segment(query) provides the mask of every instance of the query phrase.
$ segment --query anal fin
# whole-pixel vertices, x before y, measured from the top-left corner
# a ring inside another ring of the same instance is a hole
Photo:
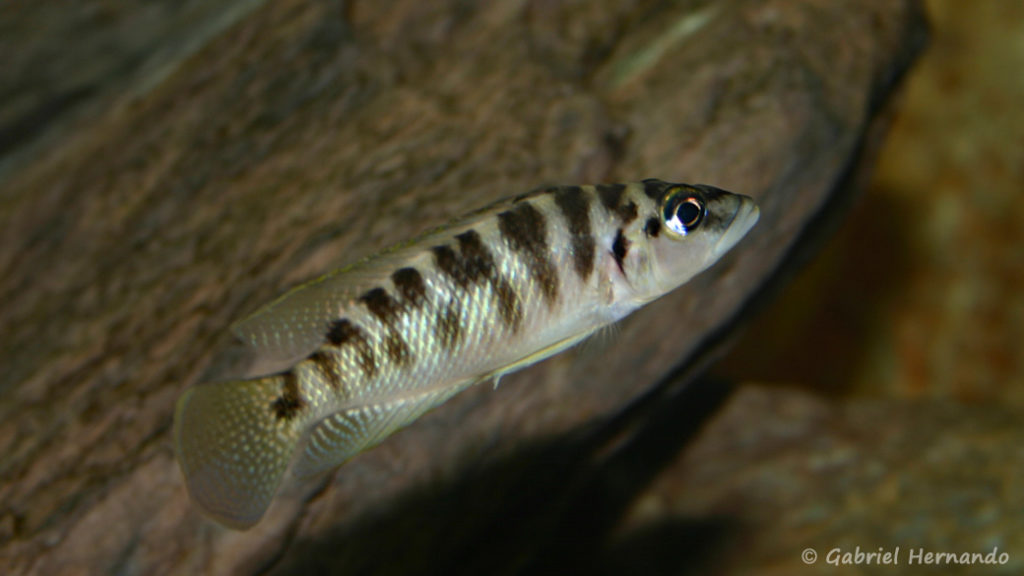
[[[363,451],[378,444],[393,433],[411,423],[431,409],[440,405],[476,381],[471,381],[464,384],[426,391],[418,394],[407,394],[400,397],[349,408],[327,416],[315,424],[307,436],[304,449],[295,465],[294,473],[299,476],[313,475],[336,467]]]

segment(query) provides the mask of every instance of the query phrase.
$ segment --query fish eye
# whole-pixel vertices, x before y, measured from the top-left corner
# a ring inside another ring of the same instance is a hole
[[[663,211],[663,217],[666,227],[678,235],[684,236],[698,226],[704,217],[705,209],[705,203],[702,197],[692,193],[685,193],[680,189],[669,194],[664,204]]]

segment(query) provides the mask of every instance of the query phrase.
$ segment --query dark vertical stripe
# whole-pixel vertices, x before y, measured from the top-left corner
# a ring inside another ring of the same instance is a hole
[[[558,280],[557,271],[549,259],[546,229],[546,222],[542,213],[529,202],[523,202],[508,210],[497,215],[500,232],[511,249],[522,255],[533,279],[539,287],[543,296],[550,305],[558,298]]]
[[[340,346],[346,342],[351,338],[354,328],[349,320],[342,318],[332,322],[326,335],[327,341],[334,346]]]
[[[453,350],[461,341],[462,337],[462,331],[460,313],[457,303],[453,300],[438,311],[434,326],[435,330],[435,334],[442,349],[449,351]]]
[[[376,317],[381,320],[384,324],[389,325],[393,324],[398,318],[401,308],[398,302],[388,294],[386,290],[380,287],[376,287],[368,291],[359,297],[359,301]]]
[[[647,220],[644,228],[644,232],[650,237],[654,237],[655,238],[659,236],[661,228],[660,220],[656,217],[652,217]]]
[[[292,420],[305,406],[305,402],[301,397],[298,385],[297,377],[293,371],[290,370],[281,374],[283,380],[281,394],[271,403],[270,407],[278,420]]]
[[[513,287],[503,278],[497,278],[493,285],[498,303],[498,309],[504,323],[514,331],[518,330],[522,320],[522,312],[520,300]]]
[[[359,327],[347,319],[343,318],[333,322],[327,334],[327,341],[337,347],[351,345],[355,347],[357,354],[357,360],[366,377],[373,377],[377,372],[377,362],[372,348],[364,331]]]
[[[622,224],[627,224],[633,221],[638,216],[638,209],[636,203],[628,199],[626,192],[626,186],[622,184],[600,184],[595,187],[603,206],[610,212],[615,214],[619,219]]]
[[[363,294],[359,299],[375,317],[379,319],[386,328],[387,334],[384,338],[384,346],[389,360],[398,364],[406,364],[411,358],[412,354],[410,348],[396,327],[402,310],[401,304],[396,300],[384,289],[380,287],[376,287]]]
[[[620,271],[625,275],[624,265],[624,261],[628,252],[629,246],[629,240],[624,237],[623,229],[619,228],[612,246],[612,253]]]
[[[333,353],[329,353],[322,350],[318,350],[312,354],[308,358],[312,363],[314,367],[320,374],[323,380],[327,382],[333,390],[337,391],[341,389],[341,372],[338,357]]]
[[[469,284],[468,278],[462,267],[459,257],[451,247],[446,245],[439,245],[431,249],[434,255],[436,264],[439,270],[448,276],[461,288],[466,288]]]
[[[653,200],[660,202],[668,185],[666,182],[656,179],[645,179],[643,181],[644,191],[647,196]]]
[[[624,225],[629,223],[636,219],[638,215],[638,208],[635,202],[631,200],[620,206],[616,213]]]
[[[574,269],[581,279],[587,280],[593,271],[595,259],[596,245],[591,226],[589,197],[579,186],[561,188],[554,193],[554,201],[561,211],[566,221],[570,234],[573,264]]]
[[[391,329],[385,338],[384,343],[386,352],[390,361],[399,365],[407,365],[412,359],[412,351],[398,330]]]
[[[470,230],[456,236],[460,249],[463,267],[466,275],[470,281],[478,283],[484,281],[490,284],[494,295],[497,300],[499,312],[506,326],[517,330],[521,320],[521,309],[518,296],[508,282],[499,274],[493,257],[476,230]]]
[[[510,285],[498,272],[493,256],[476,230],[472,229],[454,236],[459,248],[458,252],[449,246],[443,245],[432,248],[438,268],[451,279],[459,288],[464,290],[473,284],[489,283],[497,301],[499,313],[506,325],[514,330],[518,329],[522,314],[519,299]],[[437,333],[450,335],[456,333],[442,325]],[[438,316],[440,322],[444,312]]]
[[[477,231],[471,229],[456,236],[461,255],[461,265],[465,276],[469,282],[478,283],[482,280],[493,277],[495,273],[495,264],[492,256],[482,241]]]
[[[402,297],[406,304],[414,308],[418,308],[422,306],[426,299],[426,286],[422,276],[417,269],[410,267],[404,267],[393,273],[391,278],[398,292]]]
[[[613,212],[617,210],[620,203],[626,187],[622,184],[599,184],[595,186],[597,190],[599,198],[606,209]]]

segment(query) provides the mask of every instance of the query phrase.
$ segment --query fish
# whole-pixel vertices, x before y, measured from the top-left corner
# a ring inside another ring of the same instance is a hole
[[[716,262],[745,236],[760,217],[755,200],[711,186],[648,179],[626,184],[548,186],[500,201],[434,230],[293,289],[232,326],[232,331],[256,357],[279,369],[253,377],[194,385],[183,392],[175,406],[173,442],[191,500],[209,517],[228,528],[244,530],[260,522],[290,470],[300,478],[332,470],[474,384],[490,381],[559,353],[686,282]]]

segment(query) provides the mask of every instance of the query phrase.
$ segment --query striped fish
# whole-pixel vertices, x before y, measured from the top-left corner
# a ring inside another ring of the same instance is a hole
[[[249,528],[264,515],[290,466],[301,476],[334,468],[475,383],[491,380],[557,353],[681,285],[719,259],[757,222],[759,211],[752,199],[707,186],[674,184],[650,178],[639,183],[545,188],[494,204],[438,230],[290,291],[232,328],[270,366],[285,367],[264,377],[194,386],[177,401],[173,435],[190,496],[212,519],[235,529]]]

